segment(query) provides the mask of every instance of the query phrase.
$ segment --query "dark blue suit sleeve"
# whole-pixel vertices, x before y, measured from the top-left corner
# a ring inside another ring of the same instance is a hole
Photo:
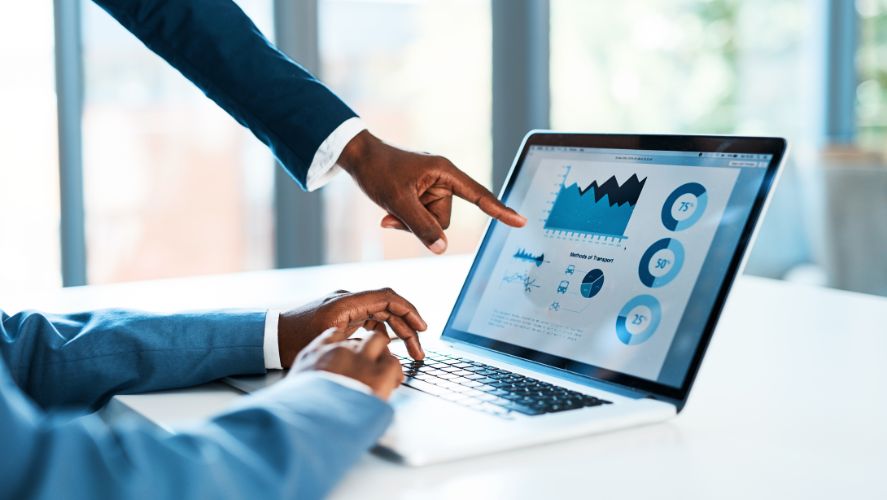
[[[355,116],[354,112],[317,79],[270,44],[244,12],[232,0],[94,0],[153,51],[166,60],[271,149],[276,158],[304,188],[308,169],[320,144],[344,121]]]
[[[263,373],[265,369],[263,347],[265,312],[223,313],[219,312],[160,315],[131,311],[110,310],[66,315],[48,315],[32,312],[24,312],[11,316],[0,311],[0,352],[17,385],[42,407],[70,406],[95,408],[104,404],[114,394],[143,392],[197,385],[229,375]]]
[[[310,374],[290,378],[265,391],[243,399],[240,404],[189,430],[172,435],[141,421],[111,427],[93,414],[77,418],[43,412],[16,389],[0,360],[0,498],[128,499],[133,498],[169,499],[322,498],[363,453],[373,445],[391,421],[392,409],[383,401]]]

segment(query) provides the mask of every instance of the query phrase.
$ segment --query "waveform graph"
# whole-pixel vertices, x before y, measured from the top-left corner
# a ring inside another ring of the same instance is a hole
[[[581,187],[577,182],[566,183],[569,169],[566,169],[563,178],[544,224],[544,228],[551,236],[574,235],[586,240],[595,239],[618,243],[627,238],[625,232],[644,187],[647,179],[640,179],[635,173],[620,184],[615,175],[611,176],[602,183],[595,180],[585,187]]]
[[[537,267],[540,267],[545,261],[545,257],[544,253],[535,254],[528,251],[523,248],[519,248],[512,256],[516,260],[529,262],[533,264]]]

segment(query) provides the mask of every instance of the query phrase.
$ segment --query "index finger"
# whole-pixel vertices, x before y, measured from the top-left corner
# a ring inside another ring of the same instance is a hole
[[[423,360],[425,355],[420,342],[417,332],[413,329],[399,316],[392,315],[386,322],[390,325],[392,330],[404,343],[409,354],[413,359],[419,361]]]
[[[494,195],[487,189],[458,168],[453,165],[453,182],[452,186],[454,194],[478,206],[484,213],[512,227],[522,227],[528,222],[526,218],[504,204]]]

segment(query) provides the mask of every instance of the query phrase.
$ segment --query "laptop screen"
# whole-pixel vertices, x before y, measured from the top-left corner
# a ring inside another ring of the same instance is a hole
[[[725,152],[616,149],[564,146],[528,145],[503,200],[529,219],[526,226],[517,230],[494,222],[487,234],[443,337],[455,338],[586,375],[607,378],[606,373],[624,374],[675,388],[682,386],[754,205],[767,175],[773,154],[759,152],[729,153]]]

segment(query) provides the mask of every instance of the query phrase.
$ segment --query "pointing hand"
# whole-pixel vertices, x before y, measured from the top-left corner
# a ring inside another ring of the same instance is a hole
[[[370,199],[389,213],[381,221],[382,227],[407,230],[416,235],[424,245],[437,254],[441,254],[447,249],[447,240],[444,231],[450,224],[452,203],[454,195],[473,203],[488,215],[512,227],[522,227],[527,219],[504,205],[489,191],[443,157],[403,150],[385,143],[368,132],[363,130],[346,146],[338,162],[353,178]]]

